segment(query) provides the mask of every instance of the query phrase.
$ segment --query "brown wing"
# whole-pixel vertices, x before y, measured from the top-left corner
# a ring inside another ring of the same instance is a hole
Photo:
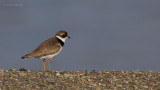
[[[51,38],[43,42],[34,50],[28,54],[23,57],[26,58],[31,57],[40,58],[42,56],[47,56],[45,55],[53,54],[59,51],[61,47],[56,37],[52,37],[54,38]]]

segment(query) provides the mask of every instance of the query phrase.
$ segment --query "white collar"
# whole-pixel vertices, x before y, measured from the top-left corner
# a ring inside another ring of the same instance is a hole
[[[64,42],[65,42],[65,41],[67,38],[68,37],[62,38],[60,36],[56,36],[57,38]]]

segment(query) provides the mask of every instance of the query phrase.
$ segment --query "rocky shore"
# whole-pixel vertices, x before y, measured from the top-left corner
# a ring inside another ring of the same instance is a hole
[[[160,90],[160,72],[142,71],[94,71],[96,70],[90,71],[54,71],[50,72],[34,71],[22,69],[20,71],[18,70],[11,69],[9,70],[0,70],[0,90],[65,90],[92,90]]]

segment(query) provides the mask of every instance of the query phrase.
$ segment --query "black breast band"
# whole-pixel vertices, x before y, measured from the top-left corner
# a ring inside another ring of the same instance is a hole
[[[64,42],[58,38],[57,37],[59,44],[60,42],[61,46],[64,46]]]

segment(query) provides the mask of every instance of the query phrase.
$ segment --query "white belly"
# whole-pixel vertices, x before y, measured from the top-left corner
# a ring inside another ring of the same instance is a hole
[[[62,49],[62,47],[57,53],[45,56],[43,56],[39,59],[50,59],[54,57],[59,54]]]

